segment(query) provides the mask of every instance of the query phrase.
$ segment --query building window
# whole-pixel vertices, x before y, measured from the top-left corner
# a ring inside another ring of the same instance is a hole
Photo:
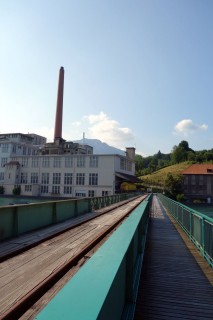
[[[67,157],[66,155],[65,160],[65,167],[68,168],[73,167],[73,157]]]
[[[33,184],[37,184],[38,182],[38,173],[34,172],[32,173],[31,174],[31,183]]]
[[[25,191],[27,192],[31,192],[32,190],[32,185],[25,185]]]
[[[85,167],[85,157],[81,156],[77,157],[77,167]]]
[[[27,182],[28,175],[27,177],[27,172],[22,172],[21,175],[21,184],[26,184]]]
[[[49,166],[49,157],[43,157],[42,160],[42,167],[48,168]]]
[[[14,153],[16,153],[16,146],[17,145],[13,144],[12,151]]]
[[[95,195],[95,194],[94,190],[89,190],[88,193],[88,197],[94,197]]]
[[[33,157],[32,160],[32,167],[34,168],[38,168],[39,166],[39,158],[35,157]]]
[[[191,175],[191,181],[192,185],[195,185],[195,179],[196,179],[195,175]]]
[[[84,185],[85,183],[85,174],[83,173],[77,173],[76,178],[76,185]]]
[[[4,180],[4,172],[0,172],[0,179],[1,181]]]
[[[65,173],[64,176],[64,184],[67,185],[71,185],[72,183],[72,173]]]
[[[89,176],[89,185],[98,185],[98,174],[96,173],[90,173]]]
[[[9,148],[9,144],[7,144],[3,143],[2,146],[2,153],[7,153]]]
[[[49,173],[42,173],[41,185],[42,184],[49,184]]]
[[[70,186],[64,186],[64,194],[72,194],[72,187]]]
[[[90,156],[90,160],[89,165],[91,167],[98,167],[98,156]]]
[[[28,167],[28,158],[22,158],[22,166],[24,167]]]
[[[53,173],[53,184],[60,184],[61,176],[61,174],[59,173]]]
[[[86,193],[84,192],[79,192],[77,190],[75,196],[78,197],[86,197]]]
[[[124,158],[120,158],[120,169],[125,170],[125,162]]]
[[[4,167],[7,162],[7,158],[1,158],[1,167]]]
[[[109,194],[109,192],[107,191],[102,191],[102,196],[108,196]]]
[[[52,186],[52,193],[56,194],[60,194],[60,186],[54,186],[56,185]]]
[[[120,169],[128,171],[131,171],[132,167],[132,165],[131,161],[128,160],[124,158],[120,158]]]
[[[48,185],[41,185],[41,193],[48,193]]]
[[[61,166],[61,161],[60,157],[54,157],[53,167],[58,168],[62,167]]]

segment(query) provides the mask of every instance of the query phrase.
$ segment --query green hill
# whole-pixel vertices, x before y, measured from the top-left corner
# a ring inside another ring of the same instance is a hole
[[[179,175],[184,170],[192,164],[191,162],[187,161],[188,162],[184,162],[166,167],[147,175],[141,176],[139,177],[142,181],[148,185],[156,185],[163,186],[168,173],[170,173],[175,176]]]

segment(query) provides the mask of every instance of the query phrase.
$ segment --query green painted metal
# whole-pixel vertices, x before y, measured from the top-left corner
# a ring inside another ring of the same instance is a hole
[[[161,194],[158,194],[159,199],[165,207],[172,215],[189,237],[202,254],[203,256],[208,262],[211,267],[213,267],[213,219],[195,210],[190,208],[167,197]]]
[[[79,216],[92,211],[93,210],[107,206],[116,202],[131,198],[136,196],[138,194],[132,193],[130,194],[126,194],[93,198],[74,199],[54,201],[49,201],[31,204],[18,205],[8,206],[4,206],[0,207],[0,241],[8,239],[13,238],[26,232],[29,232],[41,228]]]
[[[52,224],[53,218],[53,204],[48,202],[46,203],[42,203],[42,205],[38,204],[27,205],[21,206],[17,206],[18,226],[18,233],[19,235],[29,231],[38,229]]]
[[[10,238],[17,234],[17,221],[16,210],[15,212],[14,208],[8,207],[2,207],[1,213],[0,216],[0,240],[3,239]]]
[[[134,307],[136,300],[136,293],[138,285],[138,280],[139,260],[141,263],[144,250],[146,233],[147,228],[151,196],[147,200],[141,203],[131,214],[125,221],[86,263],[80,270],[64,287],[37,316],[35,319],[39,320],[48,319],[54,320],[59,319],[92,320],[96,319],[105,320],[131,319],[133,318],[134,311]]]

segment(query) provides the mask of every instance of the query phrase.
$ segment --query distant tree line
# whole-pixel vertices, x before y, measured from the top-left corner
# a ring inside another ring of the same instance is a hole
[[[193,163],[200,163],[213,162],[213,149],[207,150],[195,151],[190,148],[187,141],[183,140],[178,145],[173,147],[172,152],[168,154],[164,154],[159,151],[152,156],[144,157],[136,154],[136,176],[140,176],[150,174],[165,167],[186,161],[190,161]]]

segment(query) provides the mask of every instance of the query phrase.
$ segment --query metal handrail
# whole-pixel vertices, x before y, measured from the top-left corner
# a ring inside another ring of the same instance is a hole
[[[207,261],[212,268],[213,266],[213,219],[197,211],[167,197],[162,194],[158,194],[159,199],[163,205],[169,212],[171,214],[201,253],[202,255]]]

